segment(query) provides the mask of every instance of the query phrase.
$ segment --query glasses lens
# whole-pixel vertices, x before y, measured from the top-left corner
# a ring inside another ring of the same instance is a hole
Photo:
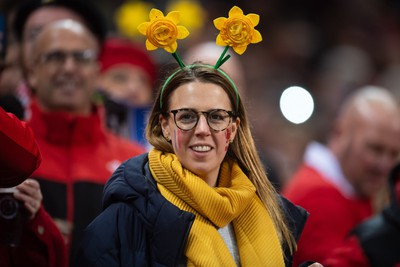
[[[72,53],[73,56],[75,61],[79,64],[87,64],[95,61],[96,57],[96,53],[94,51],[90,50],[87,50],[83,51],[77,51]]]
[[[79,65],[86,65],[95,61],[97,56],[95,52],[96,51],[91,50],[75,51],[68,53],[70,52],[60,51],[62,50],[57,50],[55,51],[51,51],[42,55],[41,59],[43,63],[48,64],[60,65],[65,63],[67,57],[72,56],[72,59],[73,57],[75,63]]]
[[[228,112],[224,110],[214,110],[209,113],[207,118],[208,120],[209,126],[213,129],[218,131],[223,130],[227,128],[230,122],[230,116]]]
[[[44,63],[55,64],[59,64],[64,62],[66,58],[67,54],[61,51],[52,51],[44,54],[43,53],[42,60]]]
[[[207,112],[198,112],[194,110],[188,109],[180,109],[178,110],[174,110],[170,111],[174,114],[174,119],[176,124],[180,129],[185,130],[192,130],[196,125],[199,119],[200,113],[203,113],[207,120],[207,122],[210,128],[216,131],[220,131],[227,128],[229,124],[231,119],[231,115],[228,111],[222,110],[214,110]]]
[[[176,114],[175,115],[175,120],[176,124],[180,129],[185,130],[190,130],[196,125],[198,118],[198,117],[197,113],[192,110],[188,110],[182,109],[184,110],[178,110]]]

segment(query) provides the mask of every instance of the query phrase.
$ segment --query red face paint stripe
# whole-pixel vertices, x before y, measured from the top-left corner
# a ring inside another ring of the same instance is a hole
[[[181,131],[179,129],[177,132],[177,129],[174,129],[174,140],[173,145],[176,152],[179,148],[180,136]]]

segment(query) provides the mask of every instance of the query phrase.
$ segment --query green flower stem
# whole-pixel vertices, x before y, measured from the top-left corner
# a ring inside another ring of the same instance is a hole
[[[174,52],[173,54],[172,52],[172,55],[176,60],[181,68],[184,68],[185,66],[185,65],[182,61],[177,53],[178,52]]]
[[[226,46],[224,50],[218,60],[214,67],[216,69],[217,69],[228,60],[231,56],[228,54],[225,58],[225,55],[227,52],[229,48],[229,46]]]

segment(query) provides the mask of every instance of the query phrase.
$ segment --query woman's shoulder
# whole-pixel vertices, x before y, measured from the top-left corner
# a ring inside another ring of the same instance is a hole
[[[278,196],[279,202],[279,203],[283,211],[289,227],[292,232],[293,233],[296,240],[297,242],[298,240],[307,220],[309,213],[303,208],[299,206],[292,203],[291,201],[280,195]]]
[[[103,207],[105,208],[114,202],[125,201],[135,197],[149,195],[145,193],[149,191],[149,187],[148,185],[152,177],[148,167],[148,155],[149,154],[145,153],[127,160],[118,167],[107,182],[104,188],[103,195]]]
[[[128,233],[133,226],[133,207],[124,202],[118,202],[110,205],[87,226],[83,234],[82,238],[73,266],[105,266],[110,267],[115,266],[119,266],[117,260],[119,256],[119,251],[115,244],[120,244],[122,238],[129,236]]]

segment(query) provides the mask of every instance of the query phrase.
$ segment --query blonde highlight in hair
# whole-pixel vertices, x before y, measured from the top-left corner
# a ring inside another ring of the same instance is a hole
[[[292,255],[296,247],[296,242],[288,226],[283,212],[278,200],[278,194],[268,179],[256,149],[249,125],[245,108],[241,101],[236,102],[237,93],[229,80],[223,75],[212,67],[202,64],[194,65],[190,68],[184,68],[179,71],[175,72],[173,77],[168,80],[168,84],[164,86],[163,91],[159,91],[151,113],[149,117],[149,121],[146,128],[146,136],[150,144],[160,151],[174,153],[171,143],[166,140],[163,135],[160,122],[160,116],[168,116],[170,95],[175,89],[184,84],[195,82],[212,83],[221,87],[227,93],[231,103],[232,109],[240,121],[235,139],[229,147],[227,156],[236,161],[254,185],[261,200],[268,211],[272,219],[280,240],[283,247],[287,246]],[[159,104],[160,99],[160,92],[163,94],[162,97],[164,103],[161,108]]]

